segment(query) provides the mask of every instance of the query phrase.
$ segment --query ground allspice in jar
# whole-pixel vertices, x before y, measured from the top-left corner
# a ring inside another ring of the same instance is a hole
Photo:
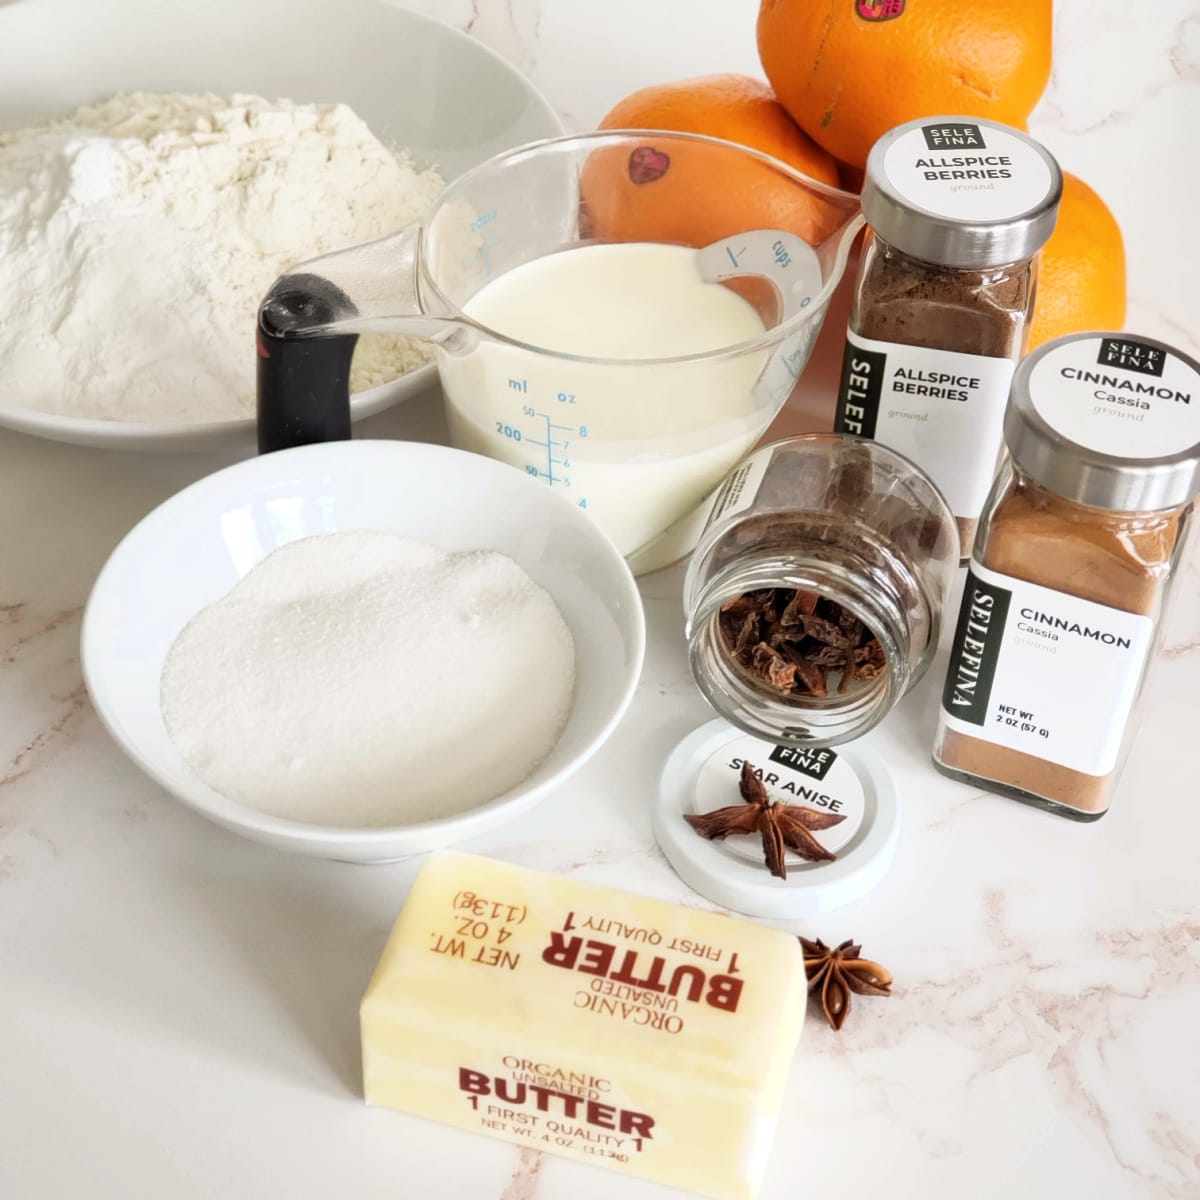
[[[958,523],[962,556],[969,555],[979,513],[994,477],[1001,444],[1003,414],[1015,365],[1025,351],[1035,292],[1037,252],[1055,227],[1062,175],[1054,159],[1037,142],[1016,130],[976,118],[946,117],[910,122],[887,133],[872,147],[861,202],[870,226],[863,246],[848,330],[834,428],[889,444],[925,470],[945,495]]]
[[[1200,366],[1161,343],[1117,333],[1088,333],[1057,339],[1031,354],[1017,370],[1004,429],[1011,462],[1002,470],[986,505],[967,577],[942,698],[934,760],[943,772],[1076,819],[1092,820],[1107,812],[1132,735],[1137,702],[1200,479]]]

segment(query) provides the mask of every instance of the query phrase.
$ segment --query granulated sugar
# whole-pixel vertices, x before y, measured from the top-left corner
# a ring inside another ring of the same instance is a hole
[[[553,747],[569,715],[576,663],[572,635],[552,599],[513,560],[491,551],[448,555],[430,545],[383,533],[337,533],[305,538],[272,552],[220,600],[189,621],[171,648],[163,670],[161,696],[165,726],[190,767],[218,793],[264,812],[332,827],[399,825],[450,815],[484,803],[524,780]]]

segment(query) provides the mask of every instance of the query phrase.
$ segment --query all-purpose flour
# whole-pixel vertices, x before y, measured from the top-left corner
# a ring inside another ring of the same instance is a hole
[[[550,751],[566,722],[574,687],[575,659],[571,633],[550,596],[510,559],[494,552],[446,554],[432,546],[383,533],[338,533],[306,538],[283,546],[264,559],[223,598],[200,613],[185,627],[169,651],[162,677],[161,700],[166,727],[186,761],[218,793],[264,812],[323,825],[354,826],[396,825],[444,816],[479,805],[524,780]]]
[[[273,279],[300,260],[389,233],[422,217],[443,184],[434,170],[416,172],[405,153],[387,148],[345,105],[299,105],[248,96],[134,94],[119,95],[47,126],[0,134],[0,405],[107,419],[204,421],[250,416],[255,406],[254,323],[259,303]],[[373,337],[361,339],[351,383],[356,390],[396,377],[429,358],[429,349],[412,339]]]

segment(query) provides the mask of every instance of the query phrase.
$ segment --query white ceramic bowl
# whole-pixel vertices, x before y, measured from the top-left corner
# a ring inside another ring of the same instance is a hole
[[[384,0],[207,0],[183,4],[149,0],[30,0],[0,7],[0,129],[17,129],[66,115],[73,108],[124,91],[251,93],[303,102],[345,102],[355,109],[378,137],[409,148],[417,165],[437,165],[446,182],[505,149],[564,132],[560,120],[534,87],[503,59],[469,36]],[[198,450],[253,433],[253,419],[198,423],[87,420],[19,408],[12,397],[0,399],[0,426],[64,442],[129,450]],[[350,403],[354,420],[372,415],[420,392],[434,382],[437,367],[430,363],[396,381],[356,394]],[[253,360],[253,316],[248,316],[246,357]]]
[[[141,521],[115,549],[93,587],[83,621],[81,654],[84,677],[95,709],[118,744],[142,770],[180,800],[221,825],[259,841],[309,855],[361,862],[386,861],[428,851],[486,831],[531,806],[562,783],[601,746],[621,718],[637,684],[644,652],[644,615],[632,575],[617,550],[582,511],[541,483],[490,459],[439,446],[391,441],[346,441],[298,448],[248,460],[208,476],[166,501]],[[391,532],[431,542],[446,550],[490,549],[509,555],[553,597],[573,633],[576,651],[576,692],[565,730],[549,755],[526,781],[481,807],[445,819],[400,827],[353,829],[316,826],[262,814],[219,795],[193,774],[170,739],[160,712],[160,678],[167,651],[194,613],[221,597],[266,554],[283,544],[315,533],[362,530]]]

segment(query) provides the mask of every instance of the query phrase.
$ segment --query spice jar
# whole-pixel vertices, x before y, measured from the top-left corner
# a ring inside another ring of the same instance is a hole
[[[1011,461],[1001,472],[986,505],[967,578],[945,684],[934,758],[941,771],[1075,819],[1093,820],[1107,811],[1132,734],[1132,719],[1200,479],[1200,368],[1193,360],[1156,341],[1119,334],[1086,333],[1058,339],[1036,350],[1017,369],[1004,430]]]
[[[1054,229],[1062,187],[1061,172],[1053,157],[1033,139],[1013,128],[976,118],[943,117],[905,123],[882,136],[869,153],[862,196],[863,212],[869,222],[853,296],[836,413],[836,430],[878,440],[901,451],[928,472],[946,497],[958,521],[963,558],[970,554],[978,516],[994,476],[1002,438],[1002,420],[1014,368],[1026,347],[1036,285],[1036,254]]]
[[[722,484],[686,574],[684,600],[691,669],[698,686],[717,712],[746,733],[774,742],[830,746],[856,738],[877,724],[926,670],[937,643],[944,595],[958,561],[958,537],[951,512],[933,482],[903,456],[880,444],[834,434],[808,434],[764,446],[739,465]]]

